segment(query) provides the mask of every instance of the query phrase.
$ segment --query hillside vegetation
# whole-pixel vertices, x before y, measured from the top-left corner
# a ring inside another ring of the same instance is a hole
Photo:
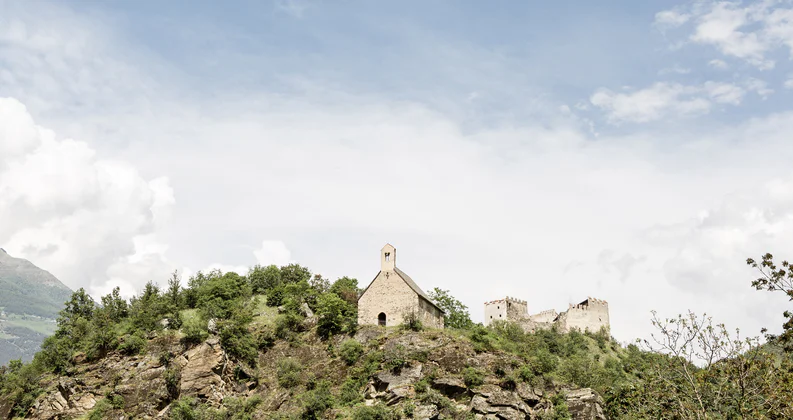
[[[0,418],[43,418],[296,419],[501,418],[505,419],[786,418],[793,416],[793,366],[785,349],[773,354],[753,341],[736,340],[708,319],[690,315],[671,320],[654,319],[657,341],[622,347],[605,332],[560,334],[553,330],[526,333],[515,324],[497,323],[487,328],[471,323],[465,307],[443,290],[431,292],[462,328],[426,329],[412,316],[400,327],[359,327],[356,322],[357,280],[344,277],[332,283],[297,265],[253,267],[246,276],[222,272],[197,273],[183,289],[175,275],[164,290],[149,282],[140,295],[127,302],[115,291],[95,303],[82,289],[75,292],[58,318],[58,329],[29,365],[16,361],[0,371]]]
[[[73,292],[50,273],[37,267],[26,260],[12,257],[0,248],[0,365],[15,359],[31,360],[46,336],[52,335],[57,327],[55,321],[65,302]]]

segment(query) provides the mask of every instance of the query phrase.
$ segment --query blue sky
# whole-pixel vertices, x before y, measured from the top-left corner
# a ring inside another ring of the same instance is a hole
[[[793,255],[793,174],[790,170],[793,90],[793,5],[790,1],[526,2],[231,2],[29,2],[0,0],[0,221],[0,246],[47,268],[72,287],[85,287],[97,296],[117,286],[132,295],[149,279],[164,281],[174,268],[188,274],[212,267],[244,271],[249,265],[297,261],[331,278],[352,274],[364,285],[376,275],[378,249],[388,241],[400,249],[400,266],[424,288],[448,288],[468,305],[475,320],[481,319],[482,302],[508,295],[527,299],[531,311],[562,308],[591,296],[610,301],[615,335],[622,340],[647,334],[651,308],[668,317],[692,308],[755,334],[761,326],[778,327],[785,299],[750,290],[753,274],[742,262],[764,252]]]

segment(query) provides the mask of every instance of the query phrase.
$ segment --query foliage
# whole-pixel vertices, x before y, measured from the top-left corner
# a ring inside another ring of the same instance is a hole
[[[351,365],[355,364],[363,353],[363,347],[361,343],[354,339],[348,339],[343,341],[339,347],[338,353],[341,358],[347,365]]]
[[[334,406],[335,400],[330,390],[330,383],[326,381],[321,381],[312,389],[302,396],[303,408],[302,419],[313,420],[322,418],[322,415],[330,408]]]
[[[413,311],[409,311],[404,315],[403,320],[401,327],[402,329],[407,330],[414,331],[418,332],[423,330],[423,325],[417,312]]]
[[[125,336],[119,346],[119,350],[123,353],[127,355],[134,355],[140,353],[146,346],[147,341],[138,333],[126,336]]]
[[[218,327],[221,347],[232,356],[250,365],[255,365],[258,354],[258,343],[253,335],[248,330],[248,326],[252,320],[252,315],[248,305],[244,305],[233,309],[229,319],[218,322]]]
[[[471,367],[467,367],[462,371],[463,379],[464,383],[470,388],[476,387],[482,385],[484,382],[484,373],[476,368]]]
[[[204,318],[209,319],[227,319],[231,317],[234,311],[239,305],[241,301],[251,296],[251,290],[246,278],[243,277],[234,272],[230,272],[219,276],[215,275],[211,276],[202,284],[198,290],[197,295],[198,300],[197,304],[201,311]]]
[[[336,295],[357,309],[357,301],[360,290],[358,287],[358,283],[357,279],[351,278],[345,276],[338,279],[331,285],[329,292]]]
[[[276,366],[276,374],[279,385],[284,388],[292,388],[300,384],[302,379],[302,373],[303,369],[301,364],[293,358],[283,358],[278,360]]]
[[[444,321],[444,326],[448,328],[469,329],[474,325],[470,318],[467,306],[452,296],[448,290],[444,290],[437,288],[433,288],[428,294],[435,304],[445,312]]]
[[[399,414],[383,404],[377,404],[370,406],[359,406],[353,413],[352,420],[395,420],[399,419]]]
[[[780,268],[774,263],[772,254],[768,253],[762,256],[760,264],[751,258],[747,259],[747,264],[760,271],[762,276],[751,282],[751,285],[758,290],[764,290],[774,292],[782,292],[788,299],[788,301],[793,301],[793,268],[788,261],[783,261]],[[783,316],[787,319],[783,325],[783,331],[779,336],[769,335],[767,337],[769,341],[781,343],[788,352],[793,352],[793,312],[789,311],[784,311]]]
[[[322,338],[327,338],[334,334],[345,333],[350,333],[355,331],[357,319],[357,314],[354,307],[334,293],[324,293],[318,298],[316,311],[317,321],[317,332]]]
[[[250,269],[247,275],[253,292],[259,294],[265,293],[269,290],[273,289],[282,284],[281,277],[281,271],[277,266],[271,265],[264,267],[257,265]]]

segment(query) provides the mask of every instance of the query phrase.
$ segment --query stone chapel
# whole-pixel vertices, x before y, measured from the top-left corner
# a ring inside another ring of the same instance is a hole
[[[380,251],[380,261],[381,269],[370,284],[365,288],[358,300],[358,325],[369,325],[394,326],[402,324],[404,316],[411,312],[418,313],[423,325],[434,328],[443,328],[444,324],[443,319],[444,313],[408,275],[396,267],[396,248],[387,243]]]

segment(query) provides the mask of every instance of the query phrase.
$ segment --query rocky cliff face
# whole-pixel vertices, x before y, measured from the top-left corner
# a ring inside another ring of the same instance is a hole
[[[190,400],[211,407],[219,407],[231,400],[256,397],[259,402],[251,416],[257,419],[267,419],[276,417],[299,418],[304,407],[304,395],[314,382],[327,381],[333,393],[338,394],[346,379],[361,366],[346,364],[337,355],[342,338],[322,341],[313,336],[305,336],[300,343],[280,341],[259,355],[258,367],[254,369],[231,360],[215,336],[197,345],[185,346],[177,333],[166,333],[149,341],[144,355],[129,356],[113,353],[98,361],[90,363],[82,362],[65,376],[42,378],[44,390],[25,418],[54,419],[77,418],[103,407],[101,418],[170,418],[178,401]],[[573,419],[587,420],[604,419],[601,399],[592,389],[568,389],[553,383],[532,384],[524,382],[510,383],[504,379],[515,362],[514,356],[496,353],[475,353],[468,342],[440,331],[422,332],[385,331],[379,328],[364,328],[354,337],[368,353],[378,352],[399,357],[399,363],[382,363],[357,390],[359,394],[358,406],[386,406],[403,418],[428,419],[468,418],[485,419],[540,419],[551,410],[553,397],[564,399]],[[285,388],[279,380],[279,363],[285,359],[295,360],[302,370],[301,385]],[[466,368],[475,368],[484,374],[479,384],[466,385],[462,374]],[[323,415],[328,418],[350,418],[353,407],[332,408]],[[10,405],[0,397],[0,419],[9,418]]]

